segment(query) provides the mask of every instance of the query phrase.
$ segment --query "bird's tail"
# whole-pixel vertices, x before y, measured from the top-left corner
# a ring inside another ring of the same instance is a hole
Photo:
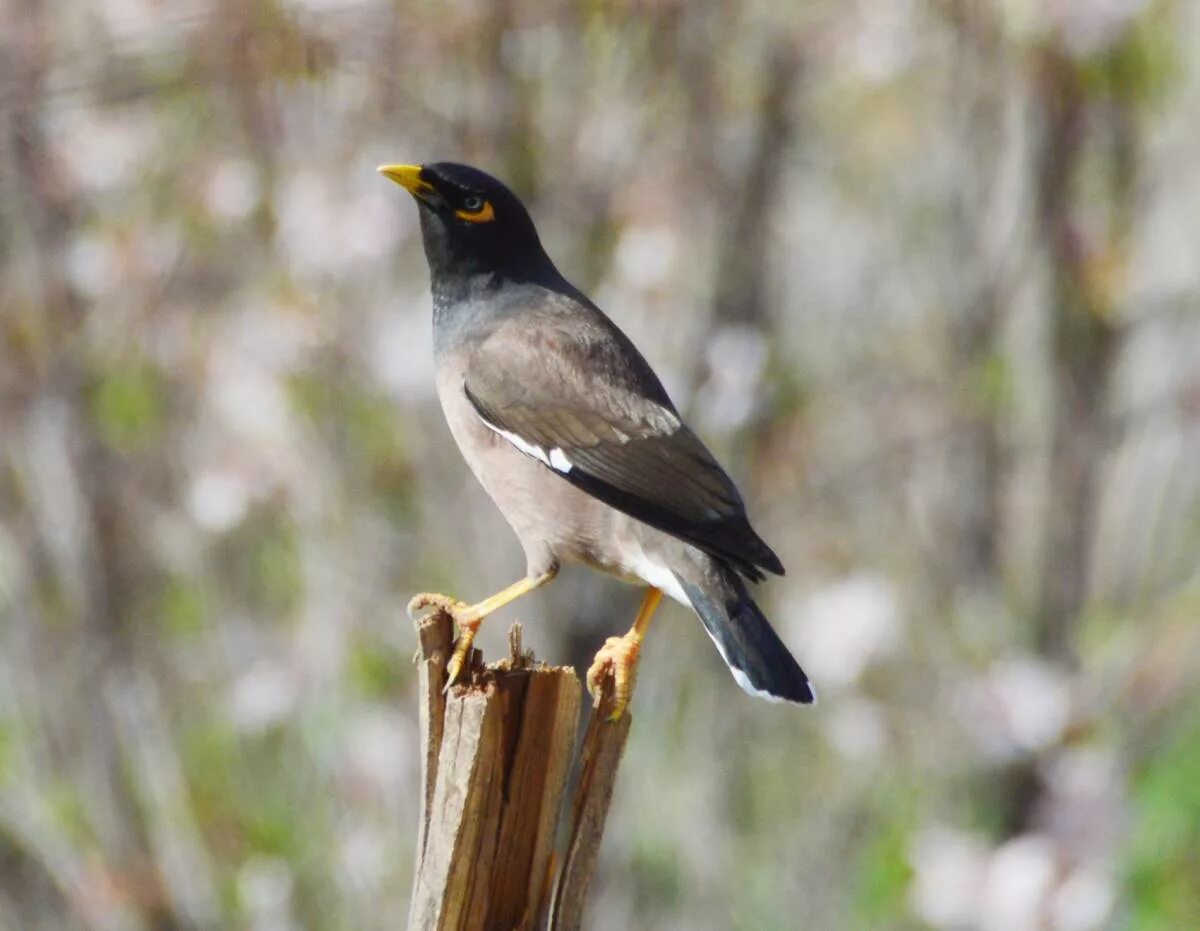
[[[741,688],[748,693],[768,700],[812,704],[816,696],[806,675],[750,596],[745,583],[733,569],[716,563],[700,582],[693,583],[677,575],[684,591]]]

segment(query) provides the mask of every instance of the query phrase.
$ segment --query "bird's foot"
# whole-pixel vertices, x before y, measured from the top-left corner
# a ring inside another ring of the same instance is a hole
[[[427,608],[433,607],[448,614],[458,620],[458,615],[469,609],[468,605],[452,597],[436,593],[421,592],[417,594],[410,599],[407,606],[407,612],[411,620],[417,620],[418,614]]]
[[[587,673],[586,679],[589,692],[593,696],[594,706],[598,707],[601,701],[604,679],[611,674],[614,684],[614,698],[613,709],[607,720],[615,722],[622,716],[629,703],[635,682],[637,662],[642,643],[642,637],[632,629],[625,636],[608,638],[596,655]]]
[[[458,635],[452,655],[447,665],[447,679],[444,690],[448,690],[458,679],[469,659],[476,633],[482,621],[482,617],[475,607],[448,596],[435,593],[419,593],[410,600],[407,609],[410,618],[416,620],[418,613],[427,608],[434,608],[451,616],[458,630]]]

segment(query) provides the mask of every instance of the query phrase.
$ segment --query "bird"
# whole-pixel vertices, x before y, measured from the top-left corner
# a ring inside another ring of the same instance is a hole
[[[646,590],[630,631],[606,639],[587,672],[586,683],[598,707],[606,678],[612,677],[611,721],[620,718],[630,702],[640,652],[652,617],[665,595],[695,611],[742,690],[768,700],[810,704],[816,697],[808,678],[753,599],[746,583],[785,573],[779,558],[751,527],[741,493],[702,441],[685,423],[649,363],[620,328],[558,270],[542,244],[528,209],[507,186],[482,170],[453,162],[380,165],[378,172],[407,191],[416,202],[431,287],[435,382],[445,419],[464,459],[515,533],[526,557],[526,575],[497,593],[472,604],[447,595],[423,592],[408,603],[410,617],[429,609],[450,613],[459,632],[447,669],[447,689],[461,676],[479,626],[487,615],[553,580],[564,563],[580,563]]]

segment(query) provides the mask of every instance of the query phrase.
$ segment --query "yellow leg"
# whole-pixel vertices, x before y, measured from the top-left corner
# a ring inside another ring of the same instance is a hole
[[[468,605],[449,596],[433,593],[419,593],[410,600],[407,611],[414,619],[417,612],[424,608],[435,607],[451,615],[460,631],[454,650],[447,667],[447,689],[457,680],[469,657],[477,630],[486,616],[520,597],[552,580],[559,570],[555,567],[539,576],[523,578],[495,594],[473,605]]]
[[[628,705],[634,686],[638,655],[651,619],[663,596],[659,589],[650,586],[647,591],[633,625],[623,637],[610,637],[597,653],[587,673],[587,685],[596,705],[600,702],[602,685],[605,677],[611,673],[614,680],[614,708],[608,720],[615,721],[619,719]]]

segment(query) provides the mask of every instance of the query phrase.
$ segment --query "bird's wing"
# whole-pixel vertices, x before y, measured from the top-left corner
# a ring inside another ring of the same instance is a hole
[[[739,491],[698,437],[682,422],[658,380],[631,342],[603,316],[577,313],[564,317],[507,320],[473,350],[465,375],[464,392],[485,424],[527,455],[538,459],[559,476],[613,507],[723,559],[754,580],[762,577],[761,569],[783,574],[778,558],[750,527]]]

